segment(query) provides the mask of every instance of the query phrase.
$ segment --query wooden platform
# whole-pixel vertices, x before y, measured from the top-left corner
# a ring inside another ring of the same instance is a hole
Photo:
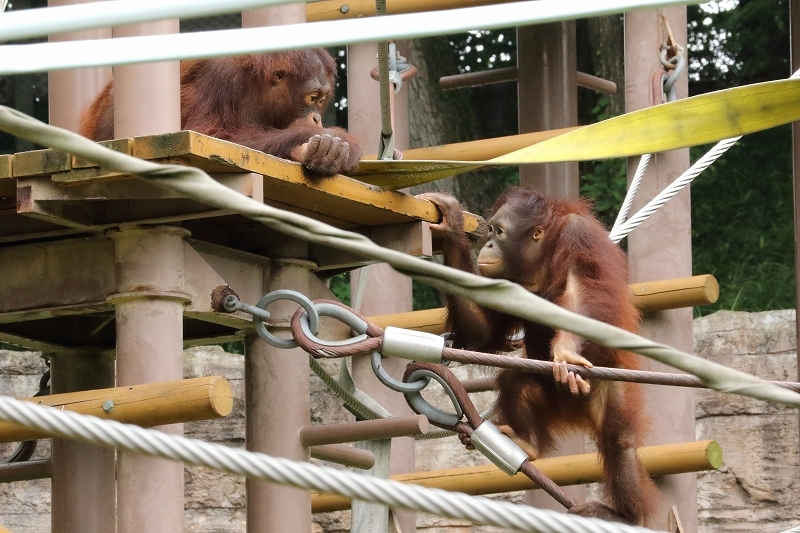
[[[232,226],[251,224],[246,220],[231,213],[216,211],[193,200],[182,198],[140,178],[106,171],[80,159],[55,150],[41,150],[0,157],[0,244],[84,232],[98,232],[122,223],[183,223],[187,221],[205,221],[194,225],[222,227],[229,231]],[[375,228],[439,221],[438,210],[431,203],[400,192],[390,191],[343,176],[320,178],[307,175],[302,166],[254,150],[189,131],[175,133],[103,142],[110,148],[145,159],[165,163],[189,165],[202,169],[229,187],[266,204],[312,217],[338,227],[375,233]],[[467,231],[476,231],[479,217],[470,215],[466,219]],[[376,237],[380,244],[387,245],[398,238],[396,230],[389,238]]]

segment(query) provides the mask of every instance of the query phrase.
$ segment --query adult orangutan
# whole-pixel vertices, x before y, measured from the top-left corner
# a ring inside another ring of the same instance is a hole
[[[639,368],[637,355],[597,345],[567,331],[556,330],[481,307],[466,299],[447,295],[448,329],[454,333],[454,346],[479,351],[495,352],[509,349],[510,338],[521,329],[524,333],[524,353],[527,358],[554,361],[554,377],[504,370],[497,377],[498,395],[492,416],[502,431],[518,442],[533,459],[553,449],[556,436],[574,429],[586,429],[595,440],[602,458],[609,507],[596,501],[572,508],[571,513],[644,525],[652,516],[660,494],[634,452],[646,432],[643,399],[638,384],[606,381],[591,384],[567,369],[566,364],[629,368]],[[488,221],[488,239],[474,262],[463,227],[462,207],[455,198],[434,192],[421,196],[439,206],[443,221],[431,227],[444,238],[444,264],[488,277],[507,279],[566,309],[634,332],[640,318],[628,286],[627,256],[611,241],[586,202],[550,199],[531,189],[512,188],[501,194]]]
[[[228,140],[269,154],[299,162],[314,173],[325,175],[350,172],[356,167],[361,156],[361,150],[357,140],[340,127],[323,128],[321,116],[333,96],[336,68],[335,61],[326,50],[320,49],[181,62],[181,128]],[[106,140],[114,138],[113,80],[102,91],[82,116],[79,133],[93,140]]]

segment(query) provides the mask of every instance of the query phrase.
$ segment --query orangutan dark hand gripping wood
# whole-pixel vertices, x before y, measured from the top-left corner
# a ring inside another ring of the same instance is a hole
[[[466,299],[447,295],[448,328],[454,335],[454,346],[479,351],[496,352],[510,349],[510,337],[523,330],[525,357],[554,362],[554,377],[504,370],[497,377],[498,395],[492,416],[502,431],[518,442],[533,459],[553,449],[556,436],[577,428],[590,432],[602,457],[608,506],[596,501],[571,508],[572,513],[643,525],[651,519],[660,495],[635,453],[635,447],[640,445],[646,430],[643,399],[638,384],[607,381],[591,384],[567,369],[567,364],[638,369],[638,355],[597,345],[567,331],[553,329],[481,307]],[[627,259],[622,250],[608,239],[608,233],[594,216],[587,202],[550,199],[531,189],[511,188],[498,199],[489,218],[487,241],[474,261],[463,228],[462,207],[454,197],[436,193],[420,195],[436,204],[444,220],[431,228],[444,239],[444,264],[483,276],[510,280],[543,298],[572,311],[630,331],[637,331],[639,318],[628,283]]]
[[[356,167],[361,156],[361,149],[357,140],[340,127],[323,128],[321,117],[333,96],[336,72],[335,60],[323,48],[270,54],[186,61],[181,63],[181,128],[237,143],[269,154],[299,162],[316,174],[327,175],[350,172]],[[79,133],[93,140],[108,140],[114,138],[113,80],[103,90],[82,116]]]

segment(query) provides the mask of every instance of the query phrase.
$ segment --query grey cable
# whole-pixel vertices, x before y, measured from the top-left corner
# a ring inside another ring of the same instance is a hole
[[[552,533],[576,533],[590,531],[605,533],[644,533],[652,530],[537,509],[526,506],[411,485],[332,469],[192,439],[166,434],[159,431],[59,410],[0,396],[0,420],[16,423],[49,435],[172,460],[304,489],[324,492],[445,517],[468,520],[474,523],[531,532]]]

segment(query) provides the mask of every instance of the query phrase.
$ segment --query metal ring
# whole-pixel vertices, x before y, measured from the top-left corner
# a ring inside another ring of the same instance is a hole
[[[429,420],[439,425],[449,427],[453,427],[460,422],[463,416],[463,412],[452,390],[438,374],[422,368],[411,373],[408,378],[410,380],[416,378],[428,379],[433,378],[442,386],[449,397],[456,411],[456,414],[445,412],[435,407],[426,401],[422,396],[420,392],[409,392],[405,394],[408,402],[415,411],[428,417]]]
[[[380,352],[374,351],[372,355],[371,362],[373,371],[380,381],[389,388],[393,390],[404,394],[417,393],[426,387],[430,381],[429,377],[420,380],[405,382],[399,381],[389,375],[382,365],[382,356]]]
[[[338,347],[346,346],[367,340],[369,338],[365,333],[368,327],[366,322],[351,312],[337,305],[323,302],[321,303],[313,304],[318,316],[325,316],[337,319],[359,334],[358,336],[346,339],[336,341],[319,339],[312,331],[309,313],[303,313],[300,318],[300,323],[303,333],[312,341],[323,346]]]
[[[668,76],[665,81],[662,77],[663,92],[668,95],[668,102],[669,101],[674,101],[674,99],[669,99],[669,93],[670,93],[686,65],[686,59],[681,55],[677,55],[670,60],[670,62],[678,61],[675,68]]]
[[[256,307],[264,309],[274,301],[286,299],[297,303],[305,309],[309,317],[309,327],[316,332],[319,324],[319,317],[315,308],[311,300],[298,292],[290,290],[276,290],[265,295],[257,302]],[[283,349],[291,349],[299,346],[297,342],[293,339],[284,339],[277,337],[269,332],[264,325],[262,317],[253,315],[253,324],[258,335],[266,342],[272,346]]]

